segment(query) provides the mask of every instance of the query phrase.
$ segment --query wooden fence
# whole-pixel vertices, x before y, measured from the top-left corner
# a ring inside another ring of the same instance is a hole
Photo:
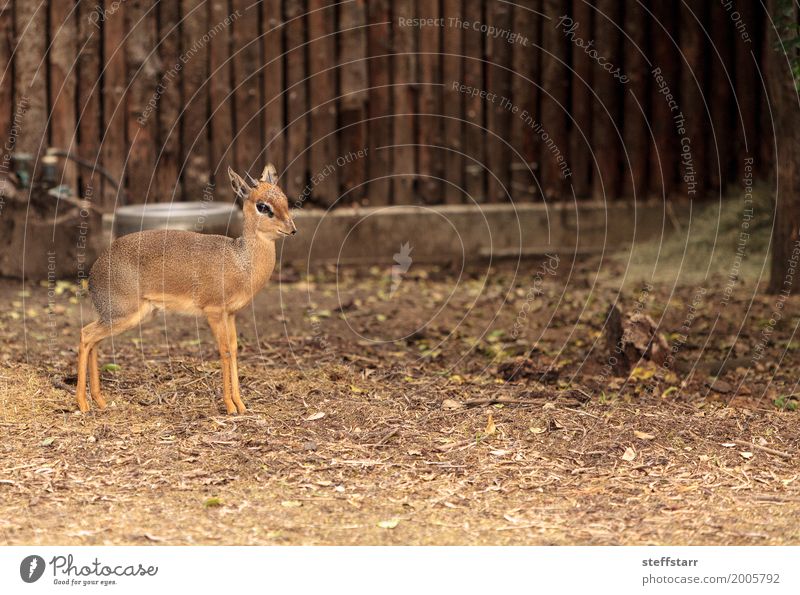
[[[228,197],[226,167],[257,173],[268,160],[276,164],[289,197],[313,205],[496,202],[583,198],[612,198],[655,195],[700,197],[740,178],[746,159],[752,157],[757,168],[769,159],[769,144],[760,140],[771,134],[759,66],[763,53],[764,10],[755,2],[568,1],[386,0],[327,2],[320,0],[191,0],[148,2],[141,0],[9,0],[0,13],[0,131],[7,131],[3,164],[7,170],[9,149],[41,154],[47,146],[62,147],[99,164],[123,181],[130,202],[200,199],[209,181]],[[64,170],[65,182],[107,206],[117,200],[112,188],[70,163]]]

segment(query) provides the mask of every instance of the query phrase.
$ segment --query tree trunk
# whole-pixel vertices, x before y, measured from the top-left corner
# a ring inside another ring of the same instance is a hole
[[[794,64],[799,59],[795,50],[773,49],[779,41],[774,30],[769,27],[766,62],[767,66],[768,86],[777,136],[777,151],[775,156],[776,180],[775,224],[773,228],[771,275],[767,292],[788,294],[794,293],[800,279],[800,271],[796,271],[799,259],[796,250],[800,250],[800,108],[796,83],[790,70],[790,62]],[[778,0],[769,0],[770,13],[778,26],[779,33],[786,31],[786,23],[781,23],[777,8]],[[791,23],[797,23],[798,16],[797,7],[792,7]]]

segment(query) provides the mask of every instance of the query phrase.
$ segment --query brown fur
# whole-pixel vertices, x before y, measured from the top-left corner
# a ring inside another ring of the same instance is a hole
[[[246,411],[239,393],[236,340],[235,313],[248,304],[269,278],[275,265],[275,239],[296,233],[286,197],[274,182],[271,166],[267,166],[259,183],[253,188],[229,168],[232,187],[242,201],[244,227],[242,236],[238,239],[176,230],[153,230],[127,235],[115,240],[93,265],[89,278],[90,295],[100,318],[82,329],[79,349],[77,399],[81,411],[88,411],[86,384],[88,367],[91,396],[101,410],[106,405],[100,391],[100,379],[97,361],[97,345],[101,340],[135,326],[156,309],[195,315],[205,315],[217,341],[222,364],[224,401],[228,413]],[[261,202],[271,205],[274,218],[257,211],[256,204]]]

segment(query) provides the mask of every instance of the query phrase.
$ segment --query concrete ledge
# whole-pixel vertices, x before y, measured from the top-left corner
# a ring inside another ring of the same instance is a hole
[[[640,202],[635,205],[625,202],[589,202],[547,204],[546,203],[427,206],[392,206],[361,208],[340,208],[328,211],[313,209],[297,211],[294,215],[299,234],[278,244],[280,260],[301,266],[333,263],[350,264],[391,264],[403,245],[408,243],[413,261],[418,263],[467,264],[499,259],[540,256],[547,253],[574,254],[630,249],[634,242],[650,239],[672,229],[671,217],[667,216],[662,202]],[[111,217],[105,217],[104,222],[105,233],[110,234]]]
[[[428,206],[396,206],[299,211],[294,217],[300,234],[283,242],[280,252],[282,260],[299,264],[331,263],[354,264],[391,263],[403,244],[409,243],[414,262],[439,263],[467,263],[502,258],[533,257],[547,253],[599,253],[605,250],[630,249],[633,243],[656,237],[673,226],[667,221],[664,203],[649,202],[636,204],[583,202],[579,203],[546,205],[541,203],[517,205],[508,204]]]

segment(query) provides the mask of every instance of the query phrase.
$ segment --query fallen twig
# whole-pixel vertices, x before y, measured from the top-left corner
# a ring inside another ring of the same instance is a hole
[[[540,405],[545,402],[552,401],[557,401],[558,399],[550,399],[545,397],[520,399],[510,398],[500,396],[502,397],[493,397],[469,400],[464,402],[464,407],[471,407],[495,404],[526,405]],[[579,401],[571,399],[564,404],[577,405],[581,405]]]
[[[54,387],[64,390],[71,394],[75,394],[75,387],[72,387],[65,383],[62,378],[58,376],[54,376],[51,378],[51,382]]]
[[[376,446],[384,444],[387,441],[399,432],[400,428],[401,427],[397,426],[381,438],[376,444]]]
[[[792,459],[793,455],[787,452],[763,446],[753,443],[741,440],[732,440],[735,444],[746,447],[751,447],[785,459]]]
[[[546,400],[544,398],[538,399],[516,399],[500,396],[502,397],[494,397],[475,399],[464,402],[464,407],[470,407],[495,404],[540,404]]]

